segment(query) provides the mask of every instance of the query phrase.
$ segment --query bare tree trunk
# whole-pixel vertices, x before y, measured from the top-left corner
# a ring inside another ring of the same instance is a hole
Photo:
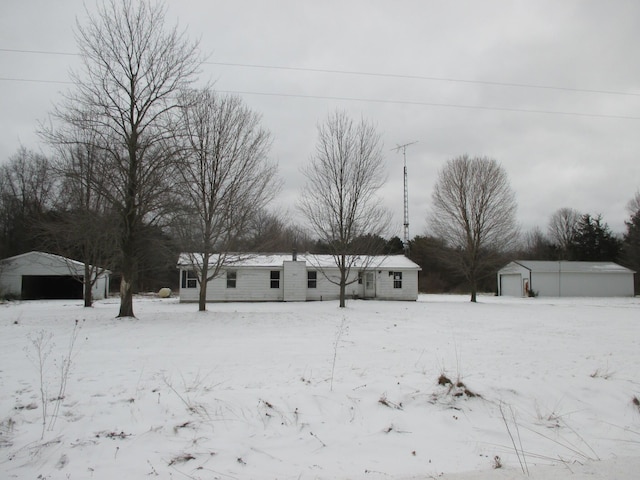
[[[125,236],[122,245],[122,259],[120,291],[120,309],[117,317],[135,317],[133,310],[133,288],[135,280],[135,276],[137,267],[135,253],[134,238],[131,232],[131,225],[127,225]]]
[[[477,303],[477,283],[475,279],[474,278],[471,282],[470,289],[471,287],[471,292],[470,301],[474,303]]]
[[[91,272],[91,268],[89,264],[85,262],[84,265],[83,289],[84,291],[84,307],[92,307],[92,291]]]
[[[118,315],[119,318],[126,317],[134,317],[133,310],[133,297],[131,281],[128,280],[125,276],[125,269],[123,269],[121,281],[120,286],[120,297],[121,297],[119,314]]]
[[[200,288],[199,297],[199,306],[198,310],[202,312],[206,311],[206,303],[209,269],[208,271],[209,255],[207,251],[203,256],[203,264],[201,268]]]
[[[341,255],[340,278],[340,297],[339,301],[340,301],[339,307],[343,309],[346,305],[345,297],[346,295],[346,263],[345,265],[346,260],[346,256],[344,253]]]

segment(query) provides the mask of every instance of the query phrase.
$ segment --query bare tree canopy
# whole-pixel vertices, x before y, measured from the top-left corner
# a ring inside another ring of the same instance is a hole
[[[447,251],[446,260],[451,267],[466,277],[471,289],[471,301],[476,302],[477,284],[480,275],[499,260],[500,254],[513,247],[518,238],[518,229],[516,221],[516,211],[517,207],[514,193],[510,186],[507,175],[503,168],[493,159],[463,155],[447,162],[439,174],[432,196],[433,205],[429,221],[433,233],[452,249]]]
[[[84,273],[78,280],[83,283],[85,308],[93,305],[92,289],[106,270],[112,268],[116,260],[119,218],[113,212],[111,203],[107,199],[104,188],[96,188],[96,184],[104,182],[105,166],[109,159],[105,150],[98,147],[95,131],[68,124],[64,128],[54,131],[50,129],[42,132],[55,147],[56,159],[54,169],[60,183],[60,197],[56,207],[56,214],[42,224],[42,232],[49,249],[67,258],[75,258],[84,262]]]
[[[635,193],[635,194],[632,198],[627,204],[626,208],[628,213],[632,216],[640,212],[640,190]]]
[[[96,145],[107,153],[101,173],[95,185],[110,201],[120,220],[119,244],[121,271],[121,300],[119,317],[134,316],[132,298],[140,252],[144,250],[144,225],[156,223],[163,216],[171,186],[170,180],[175,162],[175,132],[171,118],[178,108],[178,92],[194,81],[201,63],[197,43],[190,43],[177,28],[165,28],[165,6],[147,1],[109,0],[99,4],[95,14],[87,13],[86,23],[78,23],[76,37],[82,60],[82,70],[73,74],[75,89],[68,93],[64,102],[54,112],[53,117],[64,124],[77,126],[95,133]]]
[[[301,197],[299,208],[306,218],[314,234],[327,245],[340,271],[340,307],[345,307],[345,288],[349,274],[358,253],[355,249],[362,248],[361,242],[356,245],[356,240],[364,238],[375,238],[387,228],[389,221],[389,214],[383,207],[377,193],[386,180],[384,173],[381,138],[373,125],[363,119],[357,124],[343,112],[336,112],[329,115],[325,123],[318,126],[318,137],[315,152],[304,172],[307,182]]]
[[[575,235],[577,226],[582,216],[579,212],[571,208],[565,207],[559,209],[553,213],[550,219],[548,227],[548,233],[550,240],[556,247],[560,255],[560,259],[568,259],[567,256]]]
[[[46,156],[21,146],[16,153],[10,157],[7,163],[0,165],[0,258],[6,257],[22,253],[38,246],[38,242],[35,236],[35,223],[53,206],[57,185],[52,174],[51,162]]]
[[[261,117],[248,108],[238,96],[219,95],[209,89],[184,93],[180,119],[185,143],[178,171],[182,179],[179,190],[184,198],[184,210],[180,230],[183,241],[202,263],[191,261],[197,267],[200,286],[199,310],[204,311],[206,307],[207,282],[217,276],[225,262],[226,255],[246,230],[251,222],[274,196],[280,186],[276,178],[277,166],[268,159],[270,144],[270,134],[260,126]],[[215,265],[208,265],[213,252],[218,253]]]

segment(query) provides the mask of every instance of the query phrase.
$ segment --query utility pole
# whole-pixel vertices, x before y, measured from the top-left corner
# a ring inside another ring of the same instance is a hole
[[[411,145],[418,143],[417,140],[413,142],[407,143],[402,145],[398,145],[394,150],[398,152],[402,149],[403,156],[404,170],[403,175],[404,173],[404,234],[403,243],[405,255],[409,257],[409,224],[408,201],[408,179],[406,157],[406,148]]]

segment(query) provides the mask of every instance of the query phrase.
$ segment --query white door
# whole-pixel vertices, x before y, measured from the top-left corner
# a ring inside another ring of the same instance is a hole
[[[364,298],[375,298],[375,276],[374,272],[366,272],[364,278]]]
[[[504,274],[500,276],[500,292],[502,296],[508,296],[523,297],[523,287],[522,278],[520,274]]]

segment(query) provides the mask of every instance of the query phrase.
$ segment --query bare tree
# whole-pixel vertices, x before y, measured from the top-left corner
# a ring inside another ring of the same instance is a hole
[[[78,23],[76,37],[82,60],[81,73],[73,73],[76,88],[66,95],[66,99],[54,112],[53,116],[63,123],[77,125],[98,135],[97,146],[105,151],[102,177],[96,185],[110,202],[119,219],[118,247],[120,252],[121,298],[119,317],[133,316],[133,294],[140,254],[144,251],[144,226],[156,224],[164,217],[175,161],[174,125],[170,120],[178,108],[178,92],[193,82],[201,64],[197,43],[190,43],[176,27],[165,28],[165,6],[147,1],[110,0],[100,3],[95,14],[87,12],[86,25]]]
[[[183,159],[178,170],[182,179],[180,190],[186,198],[184,213],[181,217],[183,237],[193,252],[191,262],[195,267],[200,288],[199,311],[206,310],[207,283],[220,274],[227,261],[227,255],[254,218],[274,196],[280,186],[276,178],[277,166],[268,159],[270,144],[270,134],[260,126],[261,117],[245,106],[240,97],[227,95],[221,96],[209,89],[186,92],[180,116],[186,145],[183,152]]]
[[[627,204],[626,209],[627,207],[627,212],[632,216],[640,212],[640,190],[638,190],[632,198]]]
[[[540,228],[536,226],[522,235],[522,244],[518,253],[518,255],[529,260],[549,260],[553,259],[554,250],[548,238]]]
[[[548,234],[551,241],[556,247],[561,259],[568,260],[569,251],[576,233],[577,226],[582,216],[579,212],[571,208],[564,207],[559,209],[553,213],[550,219],[548,227]]]
[[[451,248],[443,259],[451,268],[465,277],[471,289],[471,301],[476,303],[478,280],[501,260],[501,254],[513,247],[518,238],[518,229],[515,216],[517,207],[514,193],[510,186],[505,170],[493,159],[463,155],[447,162],[439,174],[432,196],[433,205],[430,217],[430,225],[435,235]]]
[[[92,290],[98,280],[116,261],[118,234],[118,220],[105,193],[106,189],[104,165],[109,163],[106,150],[98,145],[99,137],[92,129],[85,129],[83,125],[66,124],[57,129],[43,128],[40,133],[56,148],[57,158],[54,169],[60,180],[61,194],[56,206],[56,215],[42,224],[42,231],[50,249],[67,258],[76,258],[84,263],[83,275],[77,279],[83,283],[84,297],[84,307],[91,307],[93,302]],[[76,272],[75,266],[69,270]],[[91,124],[91,118],[87,123]]]
[[[343,112],[336,112],[329,115],[325,123],[318,126],[318,139],[315,152],[304,172],[307,181],[299,206],[315,235],[326,245],[340,272],[340,279],[336,280],[325,274],[326,279],[340,286],[340,307],[344,307],[346,285],[358,279],[350,280],[350,271],[360,261],[357,240],[367,236],[374,239],[388,227],[389,215],[376,195],[385,182],[381,138],[372,125],[363,119],[356,124]],[[368,266],[359,264],[358,269]],[[323,269],[318,265],[318,269],[324,274]]]
[[[308,250],[312,243],[301,229],[292,224],[286,211],[278,211],[262,209],[257,211],[247,226],[245,233],[239,241],[239,250],[251,252],[284,252],[296,249],[300,251]]]
[[[50,160],[43,154],[35,152],[24,147],[20,147],[16,153],[9,158],[9,162],[0,166],[0,257],[9,256],[22,253],[37,246],[36,227],[46,211],[51,208],[56,190],[55,178],[52,173]]]

